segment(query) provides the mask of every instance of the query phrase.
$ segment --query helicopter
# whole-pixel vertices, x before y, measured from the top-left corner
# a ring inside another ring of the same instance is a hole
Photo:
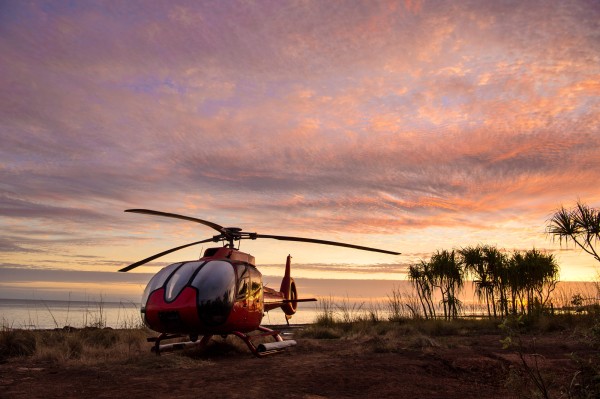
[[[254,256],[240,251],[234,244],[245,239],[255,240],[261,238],[331,245],[394,255],[401,255],[396,252],[344,243],[310,238],[260,234],[253,232],[246,232],[237,227],[226,227],[198,218],[147,209],[127,209],[126,212],[180,219],[201,224],[218,231],[213,237],[172,248],[156,254],[122,268],[118,272],[126,272],[160,257],[188,247],[210,242],[223,243],[221,247],[207,248],[200,259],[173,263],[163,268],[151,278],[142,296],[141,313],[147,327],[161,334],[157,337],[151,337],[147,340],[154,343],[152,350],[157,354],[193,346],[205,347],[214,334],[223,337],[233,335],[243,340],[254,356],[261,357],[276,353],[296,344],[295,340],[284,340],[280,332],[260,325],[265,312],[279,308],[284,312],[287,324],[296,311],[299,302],[317,301],[315,298],[299,298],[295,281],[291,276],[291,255],[287,257],[284,274],[279,291],[263,285],[262,275],[256,267]],[[189,341],[166,344],[161,344],[164,340],[178,339],[189,336]],[[275,341],[256,344],[257,339]]]

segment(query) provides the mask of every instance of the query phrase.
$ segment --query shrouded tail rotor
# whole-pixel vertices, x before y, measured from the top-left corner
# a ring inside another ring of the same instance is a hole
[[[288,255],[283,279],[280,287],[280,291],[284,296],[286,303],[281,307],[283,311],[286,315],[286,319],[292,318],[290,317],[295,314],[297,309],[297,303],[298,295],[296,285],[294,280],[291,276],[291,257],[292,256]]]

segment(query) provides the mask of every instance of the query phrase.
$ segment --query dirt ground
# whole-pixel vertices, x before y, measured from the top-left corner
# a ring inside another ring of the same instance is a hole
[[[329,398],[507,398],[527,395],[536,389],[515,351],[502,348],[500,335],[477,335],[473,336],[420,337],[391,343],[365,337],[323,340],[296,338],[298,345],[288,349],[283,353],[264,358],[255,358],[244,348],[217,341],[200,353],[193,353],[192,357],[181,353],[158,356],[146,352],[127,361],[95,363],[65,362],[61,365],[25,357],[9,360],[0,366],[0,398],[145,398],[301,398],[306,399]],[[590,346],[566,332],[556,332],[536,338],[528,337],[524,340],[526,348],[541,356],[526,358],[534,371],[540,370],[545,383],[550,385],[549,397],[568,397],[567,389],[572,394],[584,384],[584,367],[600,359],[598,352],[590,351]],[[536,358],[539,366],[533,367]]]

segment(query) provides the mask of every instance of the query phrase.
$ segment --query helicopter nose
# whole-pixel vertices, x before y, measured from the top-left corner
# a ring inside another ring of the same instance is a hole
[[[173,302],[166,302],[164,298],[164,289],[160,289],[152,293],[145,308],[145,320],[147,325],[153,330],[160,332],[185,333],[192,331],[196,331],[203,326],[199,318],[196,308],[196,291],[187,286]]]

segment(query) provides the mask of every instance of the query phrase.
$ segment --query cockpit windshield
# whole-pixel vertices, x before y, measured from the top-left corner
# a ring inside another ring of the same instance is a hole
[[[187,262],[180,267],[172,274],[167,283],[165,287],[165,298],[166,302],[172,302],[180,294],[184,287],[188,284],[190,279],[194,273],[203,262]]]
[[[196,261],[172,264],[162,269],[151,279],[144,292],[142,299],[142,312],[144,314],[148,299],[152,292],[164,287],[164,301],[169,302],[175,301],[184,288],[191,286],[197,290],[197,296],[198,314],[202,321],[208,325],[215,326],[225,322],[235,302],[236,288],[236,274],[233,265],[226,261],[215,261]]]
[[[191,285],[198,290],[198,309],[201,320],[209,325],[218,325],[225,322],[233,305],[234,301],[236,282],[235,272],[232,264],[225,261],[209,261],[201,268],[192,281]]]
[[[143,312],[147,303],[148,298],[151,293],[157,289],[162,287],[173,271],[179,267],[183,263],[179,262],[179,263],[172,264],[163,268],[155,275],[152,278],[145,289],[143,294],[141,303]]]

